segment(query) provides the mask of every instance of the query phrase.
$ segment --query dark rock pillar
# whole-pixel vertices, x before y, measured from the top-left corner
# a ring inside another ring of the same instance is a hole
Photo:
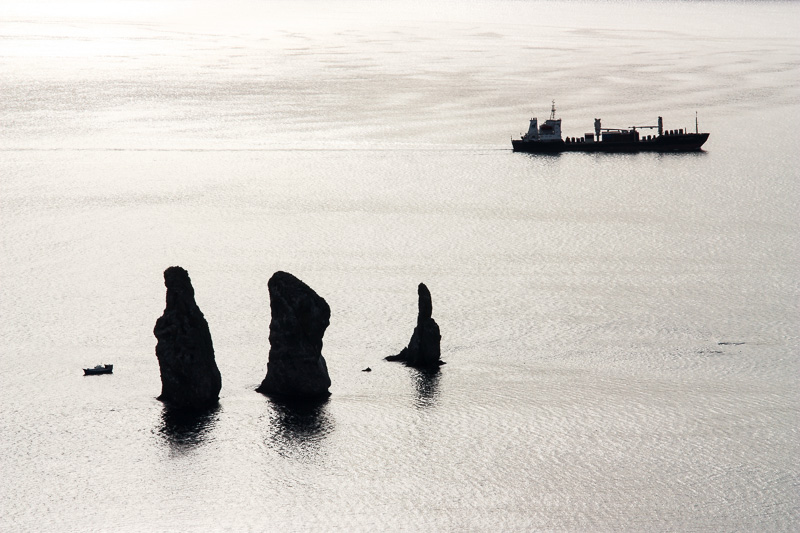
[[[270,346],[267,374],[257,391],[269,395],[291,398],[320,398],[328,396],[331,383],[324,358],[321,353],[323,343],[322,339],[330,320],[330,309],[326,301],[304,283],[289,273],[278,271],[268,281],[271,315],[269,340]]]
[[[398,354],[384,358],[389,361],[400,361],[411,367],[433,369],[445,363],[440,360],[440,343],[441,337],[438,325],[432,317],[432,301],[430,292],[424,284],[420,283],[418,287],[419,308],[417,323],[407,347]]]
[[[154,328],[154,334],[157,338],[156,353],[159,363],[162,385],[162,392],[158,399],[175,407],[193,409],[201,409],[212,406],[217,403],[221,386],[221,376],[215,361],[213,345],[208,325],[194,298],[194,291],[187,271],[180,267],[175,266],[167,269],[164,273],[166,289],[166,307],[163,314],[157,321]]]

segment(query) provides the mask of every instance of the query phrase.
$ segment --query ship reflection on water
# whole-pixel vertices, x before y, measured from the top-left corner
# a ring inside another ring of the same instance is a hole
[[[209,438],[211,432],[216,425],[221,411],[221,406],[217,404],[208,409],[198,411],[177,409],[165,405],[162,412],[162,421],[159,433],[172,448],[179,449],[187,449],[201,444]]]
[[[325,437],[333,431],[334,423],[328,411],[328,397],[322,400],[300,401],[289,401],[270,398],[269,402],[271,409],[269,415],[269,434],[266,445],[282,456],[300,460],[314,460],[321,451],[321,444]]]

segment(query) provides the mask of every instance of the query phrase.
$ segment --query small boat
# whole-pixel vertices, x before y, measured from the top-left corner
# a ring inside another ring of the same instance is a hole
[[[601,119],[594,119],[595,133],[587,133],[580,137],[572,137],[562,138],[561,129],[561,119],[556,119],[555,103],[553,102],[549,119],[540,125],[535,117],[530,120],[529,131],[519,139],[512,139],[513,152],[540,153],[585,152],[682,152],[699,151],[710,135],[699,131],[696,117],[694,134],[685,129],[664,130],[662,117],[658,117],[657,125],[633,126],[626,128],[601,128]],[[657,135],[640,135],[639,129],[657,129]]]
[[[108,364],[102,365],[96,365],[96,366],[92,368],[84,368],[84,375],[94,375],[107,374],[111,374],[113,370],[113,364]]]

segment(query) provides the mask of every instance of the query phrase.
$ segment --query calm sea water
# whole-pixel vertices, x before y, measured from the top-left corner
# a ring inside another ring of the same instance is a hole
[[[16,1],[3,2],[0,31],[0,531],[788,531],[800,529],[800,161],[797,128],[800,121],[800,4],[776,2],[360,2]],[[331,400],[317,408],[285,408],[254,392],[266,372],[269,314],[267,280],[278,269],[298,275],[328,301],[333,313],[323,349],[333,382]],[[152,327],[165,306],[162,271],[172,264],[187,268],[212,334],[223,379],[220,407],[203,418],[187,418],[163,408]],[[712,135],[701,154],[532,156],[511,153],[510,142],[534,115],[545,119],[554,98],[567,136],[583,135],[599,116],[607,127],[654,123],[661,114],[668,129],[699,127]],[[430,287],[447,365],[434,377],[381,360],[406,345],[416,320],[416,285]],[[81,367],[113,362],[114,375],[83,378]]]

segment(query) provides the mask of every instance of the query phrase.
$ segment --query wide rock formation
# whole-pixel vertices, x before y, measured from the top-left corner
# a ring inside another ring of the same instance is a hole
[[[289,398],[323,398],[329,396],[330,380],[325,360],[322,355],[323,335],[330,322],[330,309],[326,301],[304,283],[291,274],[278,271],[268,281],[271,315],[269,340],[270,346],[267,374],[257,391],[270,395]]]
[[[215,361],[213,345],[208,325],[194,298],[194,291],[187,271],[180,267],[175,266],[167,269],[164,273],[166,289],[166,307],[162,316],[157,320],[153,332],[157,339],[156,353],[159,363],[162,385],[162,392],[158,399],[175,407],[193,409],[202,409],[216,404],[221,390],[221,376]]]
[[[400,361],[409,366],[420,368],[431,369],[437,368],[444,363],[440,359],[440,343],[441,337],[439,328],[432,316],[432,304],[431,295],[428,288],[421,282],[418,287],[419,305],[417,324],[407,347],[402,350],[399,354],[386,357],[387,361]]]

